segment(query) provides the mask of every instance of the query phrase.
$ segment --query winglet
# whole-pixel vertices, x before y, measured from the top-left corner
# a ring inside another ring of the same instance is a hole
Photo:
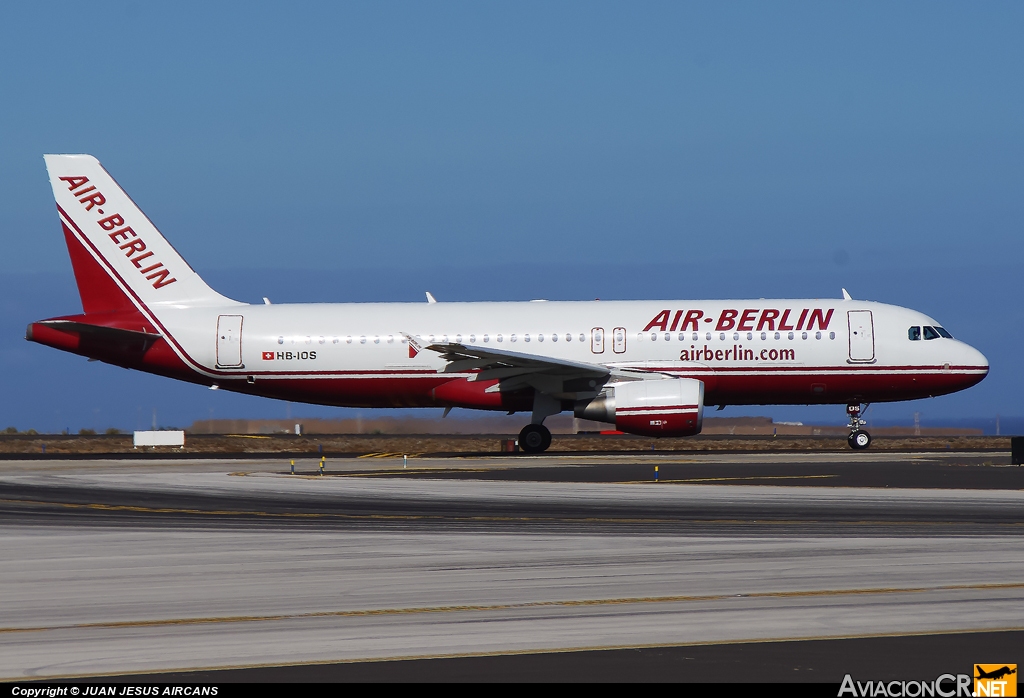
[[[842,288],[843,299],[846,300],[852,300],[852,298],[848,291],[844,288]]]
[[[403,335],[406,339],[408,343],[408,348],[409,358],[415,358],[420,351],[422,351],[422,347],[411,334],[403,333]]]
[[[428,291],[426,293],[426,297],[428,304],[433,304],[437,303],[437,302],[433,295]]]

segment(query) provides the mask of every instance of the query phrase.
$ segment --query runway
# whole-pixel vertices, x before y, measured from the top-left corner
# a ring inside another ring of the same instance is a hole
[[[294,477],[283,462],[7,463],[0,468],[0,678],[102,675],[392,659],[753,642],[923,634],[1024,629],[1024,487],[1019,472],[991,457],[948,454],[810,454],[803,456],[618,457],[416,461],[399,475],[400,459],[380,458],[331,463],[320,477],[313,461],[299,463]],[[863,479],[884,478],[887,463],[893,479],[935,481],[946,467],[961,488],[841,485]],[[655,463],[672,477],[650,481]],[[842,676],[803,677],[838,682]]]

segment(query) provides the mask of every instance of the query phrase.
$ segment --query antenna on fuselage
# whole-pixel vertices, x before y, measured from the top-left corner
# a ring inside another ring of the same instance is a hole
[[[437,303],[437,302],[433,295],[428,291],[424,293],[426,293],[426,297],[428,304],[433,304]]]
[[[842,293],[844,301],[845,300],[853,300],[851,296],[848,291],[844,288],[842,288]]]

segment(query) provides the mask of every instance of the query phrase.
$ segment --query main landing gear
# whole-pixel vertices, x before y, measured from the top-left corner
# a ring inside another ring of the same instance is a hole
[[[547,417],[560,413],[562,406],[561,401],[548,394],[535,390],[534,395],[531,422],[521,430],[519,437],[519,447],[523,452],[532,454],[546,451],[550,445],[552,440],[551,432],[542,423]]]
[[[851,448],[855,450],[862,450],[868,448],[871,442],[871,438],[868,432],[861,429],[866,423],[861,417],[862,410],[860,404],[848,404],[847,411],[850,421],[849,427],[851,432],[848,438],[848,442]]]
[[[527,453],[540,453],[546,451],[551,444],[552,436],[549,430],[541,424],[529,424],[521,430],[519,437],[519,445],[521,450]]]

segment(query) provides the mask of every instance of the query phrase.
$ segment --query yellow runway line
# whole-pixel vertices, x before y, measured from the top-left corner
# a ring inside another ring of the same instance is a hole
[[[529,523],[594,523],[633,524],[770,525],[795,525],[804,526],[817,523],[848,526],[960,526],[964,522],[878,520],[844,521],[825,521],[814,519],[678,519],[623,517],[619,518],[603,517],[507,516],[420,514],[344,514],[333,512],[267,512],[255,510],[211,510],[100,504],[54,502],[38,500],[0,499],[0,503],[47,506],[76,509],[89,509],[102,511],[213,516],[248,516],[283,519],[333,519],[349,521],[452,521],[468,523],[496,523],[500,522]],[[1004,527],[1024,527],[1024,522],[999,522],[986,524]],[[294,476],[317,480],[318,476]]]
[[[131,628],[230,623],[270,622],[288,620],[473,612],[490,612],[508,610],[554,608],[593,607],[638,604],[694,603],[733,599],[804,598],[840,597],[845,596],[911,594],[950,591],[979,591],[1024,589],[1023,583],[968,584],[904,587],[755,592],[743,594],[680,595],[544,601],[498,604],[478,604],[308,612],[309,613],[207,617],[100,622],[48,626],[0,627],[0,634],[62,630]]]

